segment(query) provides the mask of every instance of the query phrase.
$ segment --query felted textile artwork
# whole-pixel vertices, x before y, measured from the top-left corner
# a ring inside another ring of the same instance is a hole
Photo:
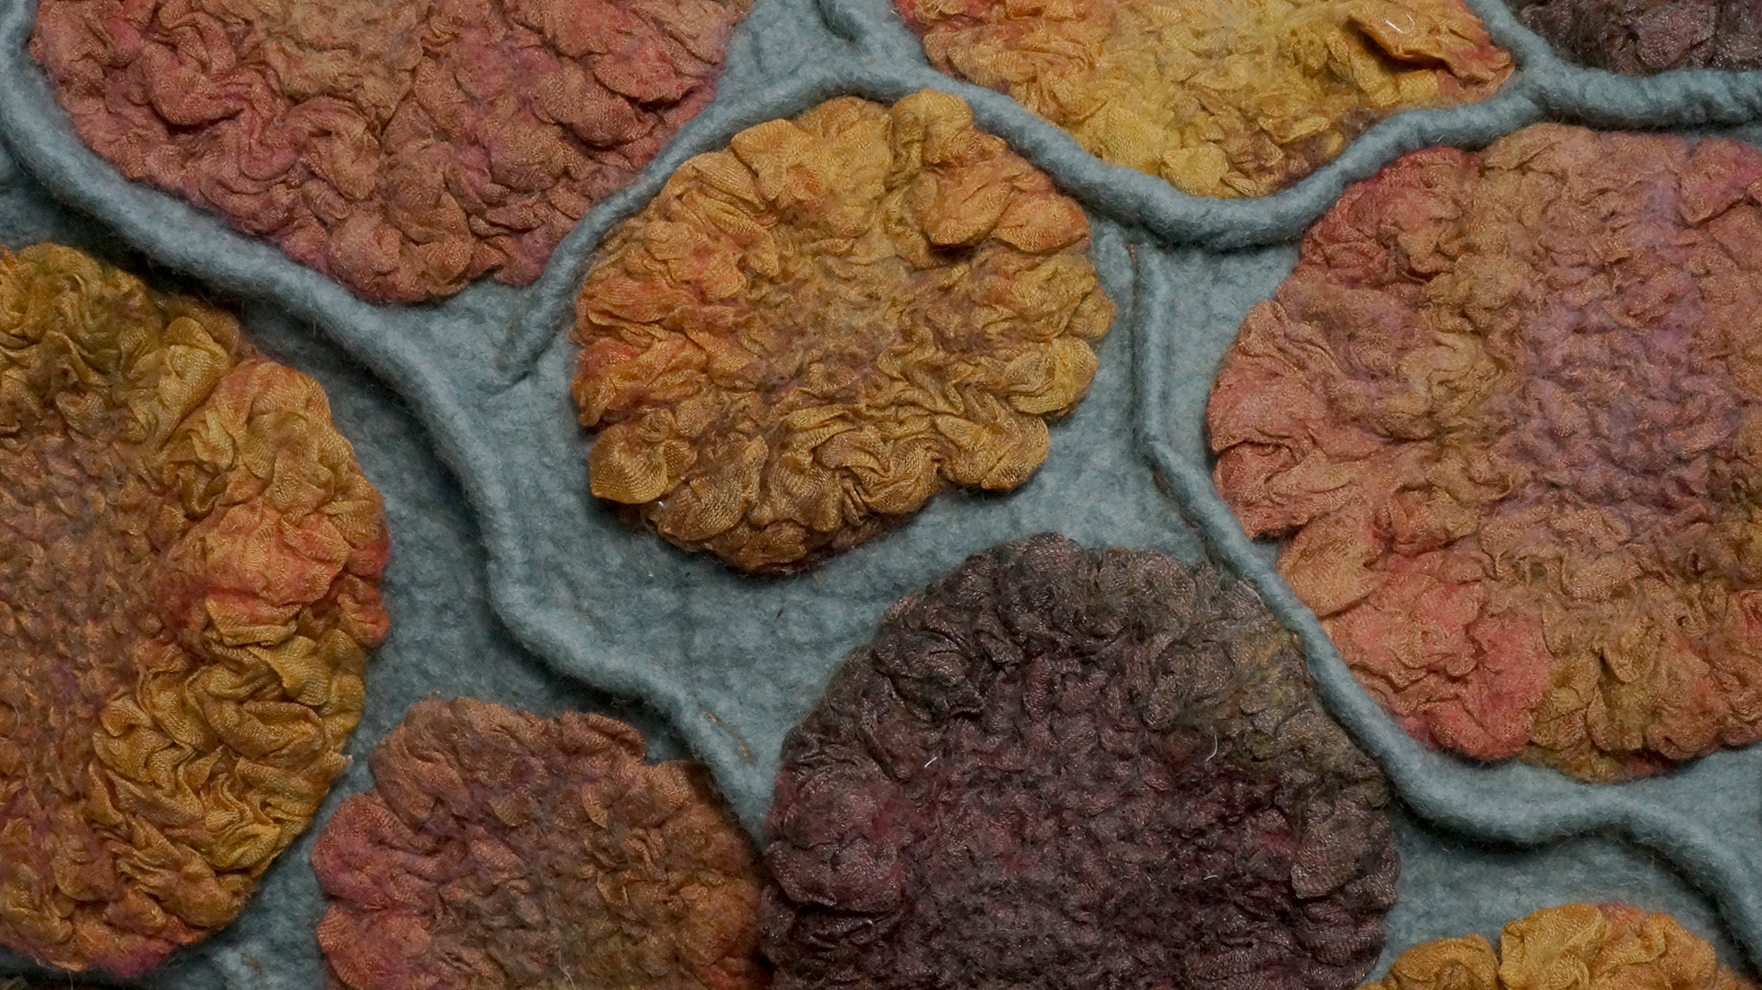
[[[1629,778],[1762,735],[1762,435],[1762,341],[1754,317],[1762,307],[1762,209],[1750,191],[1762,176],[1762,154],[1747,145],[1536,125],[1475,154],[1442,148],[1412,153],[1349,192],[1304,238],[1300,263],[1275,297],[1251,310],[1215,381],[1208,412],[1218,488],[1250,533],[1284,537],[1278,568],[1322,622],[1363,685],[1420,740],[1484,760],[1517,755],[1595,782]]]
[[[1403,108],[1457,104],[1490,96],[1511,72],[1511,62],[1460,0],[894,0],[937,69],[1008,94],[1030,110],[1069,132],[1085,149],[1105,161],[1161,177],[1188,194],[1220,197],[1263,196],[1283,188],[1333,158],[1373,123]]]
[[[234,317],[192,298],[153,290],[132,276],[66,248],[41,245],[0,255],[0,722],[0,943],[69,970],[99,967],[127,977],[230,921],[276,855],[305,828],[346,759],[339,752],[361,714],[365,655],[388,631],[378,586],[388,547],[381,502],[331,423],[323,390],[305,375],[262,359],[241,339]]]
[[[628,183],[681,125],[709,103],[731,29],[750,9],[750,0],[520,0],[491,5],[467,0],[301,0],[253,5],[216,0],[40,0],[32,49],[83,140],[132,179],[145,180],[218,212],[247,233],[265,237],[369,300],[412,302],[451,293],[486,273],[516,285],[534,280],[553,249],[592,204]]]
[[[771,973],[756,953],[756,912],[763,880],[756,849],[732,821],[704,768],[684,761],[645,765],[645,743],[636,730],[605,716],[567,712],[552,720],[467,698],[417,703],[370,757],[375,787],[345,800],[314,848],[313,864],[332,904],[317,933],[335,975],[355,990],[601,987],[733,990],[766,986]]]
[[[588,459],[592,494],[625,504],[675,544],[705,548],[743,571],[796,568],[868,539],[953,484],[1005,490],[1022,484],[1047,457],[1048,419],[1063,416],[1084,396],[1098,363],[1091,343],[1105,333],[1114,312],[1086,256],[1090,229],[1083,211],[997,138],[974,130],[969,107],[955,97],[924,90],[888,107],[855,98],[834,99],[793,120],[772,120],[734,135],[727,149],[689,159],[648,207],[613,233],[579,294],[575,338],[583,345],[573,387],[583,425],[600,428]]]
[[[1315,702],[1300,653],[1247,586],[1150,552],[1089,549],[1048,533],[975,555],[953,573],[888,610],[874,639],[849,657],[818,704],[787,738],[767,826],[772,884],[763,907],[764,945],[783,987],[919,988],[969,986],[1088,988],[1180,984],[1225,988],[1350,988],[1376,960],[1398,869],[1381,773]]]
[[[1529,0],[1520,8],[1523,22],[1548,41],[1566,57],[1584,65],[1630,75],[1649,75],[1679,67],[1742,71],[1762,69],[1762,8],[1750,0]]]
[[[1360,990],[1631,990],[1748,990],[1753,985],[1718,965],[1712,946],[1686,930],[1670,915],[1645,912],[1624,903],[1572,904],[1544,909],[1504,926],[1497,956],[1486,939],[1478,935],[1427,942],[1403,952],[1380,983],[1368,983]]]

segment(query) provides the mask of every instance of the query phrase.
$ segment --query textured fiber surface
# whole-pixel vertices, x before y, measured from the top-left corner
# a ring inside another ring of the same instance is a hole
[[[1543,910],[1505,925],[1498,954],[1479,934],[1430,942],[1412,948],[1400,956],[1380,983],[1368,983],[1363,990],[1429,990],[1448,987],[1454,990],[1527,990],[1531,988],[1677,988],[1681,990],[1744,990],[1752,985],[1718,965],[1711,945],[1687,931],[1670,915],[1645,912],[1623,903],[1577,903]]]
[[[756,849],[729,816],[701,765],[679,762],[644,765],[645,744],[636,729],[601,715],[569,712],[551,720],[463,697],[417,704],[372,754],[375,789],[344,801],[313,849],[312,864],[332,903],[316,934],[334,972],[356,990],[552,987],[563,985],[741,990],[768,985],[769,969],[757,958],[756,913],[762,884]]]
[[[887,107],[853,98],[831,101],[792,121],[771,121],[735,134],[729,149],[688,160],[644,211],[614,232],[580,294],[575,339],[583,345],[573,389],[585,426],[601,426],[588,461],[593,494],[638,507],[640,516],[681,546],[700,545],[745,571],[801,565],[868,539],[951,483],[998,491],[1018,487],[1046,460],[1049,418],[1063,417],[1086,392],[1097,365],[1091,341],[1105,332],[1114,312],[1085,256],[1090,230],[1081,209],[996,138],[974,130],[969,109],[957,98],[925,90]]]
[[[1466,1],[1522,69],[1486,100],[1449,109],[1400,113],[1368,130],[1330,163],[1281,193],[1250,201],[1185,197],[1159,178],[1103,163],[1005,96],[938,76],[886,0],[760,0],[732,37],[717,98],[622,192],[588,213],[527,289],[480,281],[442,302],[417,307],[373,306],[180,199],[127,180],[82,145],[27,51],[35,4],[8,0],[0,5],[0,128],[19,165],[0,160],[0,238],[15,246],[51,237],[114,252],[126,246],[199,280],[203,292],[242,303],[244,328],[256,346],[320,378],[369,478],[385,493],[393,546],[384,589],[396,626],[367,669],[367,707],[348,751],[362,757],[422,697],[472,695],[548,716],[568,706],[608,712],[705,760],[741,818],[755,833],[767,806],[782,737],[821,693],[832,668],[867,638],[886,607],[979,549],[1053,528],[1094,549],[1119,543],[1193,560],[1207,549],[1249,577],[1303,644],[1320,696],[1383,767],[1410,810],[1395,814],[1403,865],[1385,958],[1418,941],[1476,932],[1495,938],[1502,923],[1546,905],[1615,898],[1675,914],[1739,966],[1738,945],[1762,943],[1762,793],[1757,749],[1729,750],[1636,782],[1590,787],[1528,765],[1481,768],[1421,748],[1359,689],[1314,621],[1273,570],[1267,548],[1249,542],[1210,486],[1202,412],[1219,359],[1252,304],[1269,298],[1295,262],[1294,239],[1346,189],[1403,153],[1441,141],[1472,149],[1549,115],[1598,126],[1690,129],[1762,119],[1762,79],[1700,72],[1627,80],[1565,65],[1499,2]],[[1090,214],[1092,260],[1118,310],[1086,400],[1051,430],[1047,462],[1024,486],[1002,496],[948,492],[901,526],[800,576],[754,579],[679,552],[594,503],[587,491],[586,442],[567,391],[577,352],[566,335],[587,260],[604,234],[647,202],[687,157],[724,147],[739,130],[849,94],[889,103],[926,87],[957,93],[973,107],[975,122],[1050,176]],[[278,859],[235,924],[141,978],[146,987],[308,990],[321,980],[322,960],[312,932],[325,907],[306,857],[311,833]],[[340,776],[329,803],[371,784],[364,759]],[[24,959],[0,953],[0,973],[26,970]]]
[[[308,0],[258,5],[209,0],[126,3],[121,0],[44,0],[31,47],[84,140],[127,175],[181,193],[371,299],[414,301],[455,291],[486,273],[519,285],[535,278],[554,247],[591,205],[626,184],[682,124],[709,102],[731,28],[748,10],[751,0],[592,0],[524,0],[492,5],[460,0]]]
[[[1473,155],[1447,149],[1413,153],[1353,190],[1306,235],[1298,268],[1274,299],[1251,310],[1215,384],[1208,420],[1219,489],[1250,534],[1286,535],[1278,566],[1373,694],[1422,740],[1485,760],[1520,754],[1594,781],[1638,775],[1762,735],[1762,566],[1755,494],[1762,480],[1762,338],[1754,324],[1762,299],[1753,271],[1762,242],[1762,211],[1747,190],[1762,174],[1762,153],[1737,142],[1615,135],[1538,124]]]
[[[1348,988],[1368,970],[1383,942],[1382,913],[1392,904],[1397,869],[1381,773],[1315,704],[1300,655],[1248,587],[1156,554],[1112,549],[1100,554],[1048,533],[985,552],[888,611],[874,640],[847,659],[814,711],[787,737],[768,827],[765,947],[783,987],[921,988],[992,985],[1087,988],[1149,985],[1168,979],[1204,987]]]
[[[364,654],[387,634],[378,585],[388,554],[382,503],[332,426],[323,390],[308,376],[262,359],[240,338],[237,320],[190,297],[153,291],[134,277],[72,250],[46,245],[0,255],[0,596],[6,664],[0,668],[0,942],[60,967],[135,974],[232,919],[272,859],[305,828],[345,761],[339,751],[361,716]]]
[[[1529,0],[1518,5],[1523,21],[1568,58],[1580,64],[1630,75],[1646,75],[1677,68],[1707,68],[1723,70],[1752,70],[1762,67],[1762,10],[1750,0]]]
[[[1511,63],[1460,0],[1406,0],[1366,3],[1355,0],[1074,0],[1023,3],[1018,0],[896,0],[896,7],[922,39],[931,64],[954,76],[1004,92],[1063,129],[1100,159],[1161,177],[1185,193],[1210,196],[1262,196],[1285,187],[1336,156],[1372,123],[1402,109],[1484,99],[1510,74]]]

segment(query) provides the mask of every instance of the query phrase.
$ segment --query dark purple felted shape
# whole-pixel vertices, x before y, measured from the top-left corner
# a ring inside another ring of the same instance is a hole
[[[959,570],[889,610],[875,639],[848,659],[815,709],[787,738],[770,816],[767,859],[775,880],[762,911],[763,940],[783,988],[1116,987],[1346,988],[1367,973],[1383,942],[1382,913],[1393,903],[1397,865],[1380,771],[1317,705],[1299,651],[1248,587],[1153,553],[1113,549],[1098,553],[1048,533],[973,556]]]

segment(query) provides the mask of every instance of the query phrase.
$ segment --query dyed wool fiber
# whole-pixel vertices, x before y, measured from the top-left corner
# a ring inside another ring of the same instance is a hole
[[[975,130],[966,103],[926,90],[886,107],[854,98],[835,99],[793,120],[773,120],[736,134],[728,149],[686,161],[655,201],[611,236],[580,293],[575,337],[583,346],[573,388],[583,425],[600,429],[589,458],[592,493],[626,505],[677,545],[704,548],[743,571],[796,568],[868,539],[952,484],[1004,490],[1022,484],[1047,457],[1049,420],[1068,413],[1085,393],[1098,362],[1091,343],[1105,332],[1114,313],[1086,256],[1090,230],[1083,211],[998,139]]]
[[[1762,174],[1762,153],[1734,142],[1613,134],[1540,124],[1499,141],[1481,155],[1441,148],[1411,154],[1355,188],[1304,237],[1300,265],[1272,299],[1251,310],[1213,386],[1209,417],[1218,488],[1250,534],[1283,537],[1279,569],[1318,616],[1361,681],[1420,740],[1483,760],[1518,755],[1592,781],[1623,779],[1762,736],[1762,527],[1762,341],[1754,316],[1762,307],[1762,211],[1749,191]]]
[[[1671,69],[1692,68],[1745,71],[1762,68],[1762,8],[1752,0],[1527,0],[1520,11],[1523,22],[1552,44],[1564,57],[1581,64],[1629,75],[1647,75]]]
[[[1574,904],[1544,909],[1503,926],[1498,956],[1486,940],[1478,935],[1427,942],[1403,952],[1380,983],[1368,983],[1360,990],[1542,990],[1549,987],[1576,990],[1663,990],[1748,990],[1752,985],[1717,965],[1713,946],[1686,930],[1670,915],[1647,913],[1624,903]]]
[[[512,0],[494,5],[464,0],[303,0],[246,5],[222,0],[40,0],[31,48],[82,138],[129,177],[150,182],[218,212],[239,229],[270,240],[369,300],[411,302],[452,293],[486,273],[516,285],[534,280],[552,250],[591,205],[626,184],[711,97],[729,35],[751,0]]]
[[[255,355],[231,316],[188,297],[153,291],[133,277],[65,248],[44,245],[0,253],[0,709],[0,943],[55,966],[132,975],[231,921],[274,856],[305,828],[345,761],[340,751],[361,714],[364,655],[388,630],[378,585],[388,546],[380,497],[355,465],[351,447],[331,426],[326,396],[312,379]]]
[[[953,573],[889,610],[875,638],[848,658],[817,707],[788,735],[767,825],[773,883],[764,904],[764,945],[784,988],[1101,987],[1345,988],[1364,975],[1377,957],[1398,868],[1381,773],[1315,702],[1300,653],[1248,587],[1147,551],[1093,551],[1047,533],[975,555]]]
[[[1330,160],[1373,123],[1404,108],[1455,104],[1489,97],[1511,72],[1511,63],[1460,0],[1032,0],[894,0],[906,23],[922,38],[930,62],[944,72],[1008,94],[1030,110],[1069,132],[1084,148],[1107,162],[1159,176],[1188,194],[1220,197],[1263,196],[1283,188]]]
[[[601,715],[569,712],[550,720],[467,698],[417,703],[370,757],[376,787],[343,803],[314,848],[313,864],[332,904],[317,933],[335,975],[354,990],[502,990],[508,988],[616,987],[661,990],[752,990],[769,984],[770,972],[756,954],[756,913],[762,882],[757,852],[731,819],[702,766],[679,762],[644,765],[645,743],[634,729]]]

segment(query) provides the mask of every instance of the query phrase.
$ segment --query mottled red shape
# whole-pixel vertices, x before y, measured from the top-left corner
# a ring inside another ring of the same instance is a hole
[[[130,976],[231,921],[277,854],[304,829],[346,761],[340,751],[360,717],[365,655],[388,631],[378,589],[388,550],[382,503],[332,425],[324,392],[312,379],[256,355],[230,315],[192,298],[150,290],[137,279],[67,248],[41,245],[13,254],[0,250],[0,943],[65,969],[99,967]]]
[[[345,801],[313,849],[313,865],[333,904],[317,930],[334,975],[356,990],[500,990],[504,988],[645,988],[649,990],[758,990],[769,983],[770,971],[756,955],[756,910],[762,882],[756,850],[730,818],[704,767],[681,762],[644,765],[645,744],[636,730],[603,716],[568,712],[552,720],[467,698],[419,703],[370,757],[377,786]]]
[[[775,879],[763,906],[764,946],[786,988],[1029,988],[1209,987],[1251,990],[1350,988],[1376,960],[1398,867],[1380,771],[1316,704],[1298,649],[1244,584],[1225,585],[1210,567],[1188,568],[1157,554],[1118,549],[1094,553],[1060,536],[1046,534],[973,556],[961,568],[889,610],[874,641],[850,655],[815,708],[787,737],[768,824],[767,862]]]
[[[1581,64],[1629,75],[1648,75],[1671,69],[1702,68],[1733,71],[1762,69],[1762,6],[1751,0],[1526,0],[1520,9],[1523,22],[1551,43],[1562,56]]]
[[[1410,154],[1352,190],[1305,236],[1298,268],[1272,299],[1251,310],[1213,388],[1209,417],[1218,488],[1250,534],[1284,537],[1279,568],[1318,616],[1363,684],[1420,740],[1481,759],[1521,756],[1594,781],[1625,778],[1762,736],[1762,408],[1762,183],[1762,153],[1736,142],[1615,134],[1541,124],[1502,139],[1481,155],[1440,148]]]
[[[627,183],[711,97],[729,35],[751,0],[297,0],[247,4],[222,0],[40,0],[31,48],[82,138],[130,178],[146,180],[219,212],[241,230],[265,237],[369,300],[410,302],[451,293],[486,273],[516,285],[534,280],[554,247],[590,206]]]

